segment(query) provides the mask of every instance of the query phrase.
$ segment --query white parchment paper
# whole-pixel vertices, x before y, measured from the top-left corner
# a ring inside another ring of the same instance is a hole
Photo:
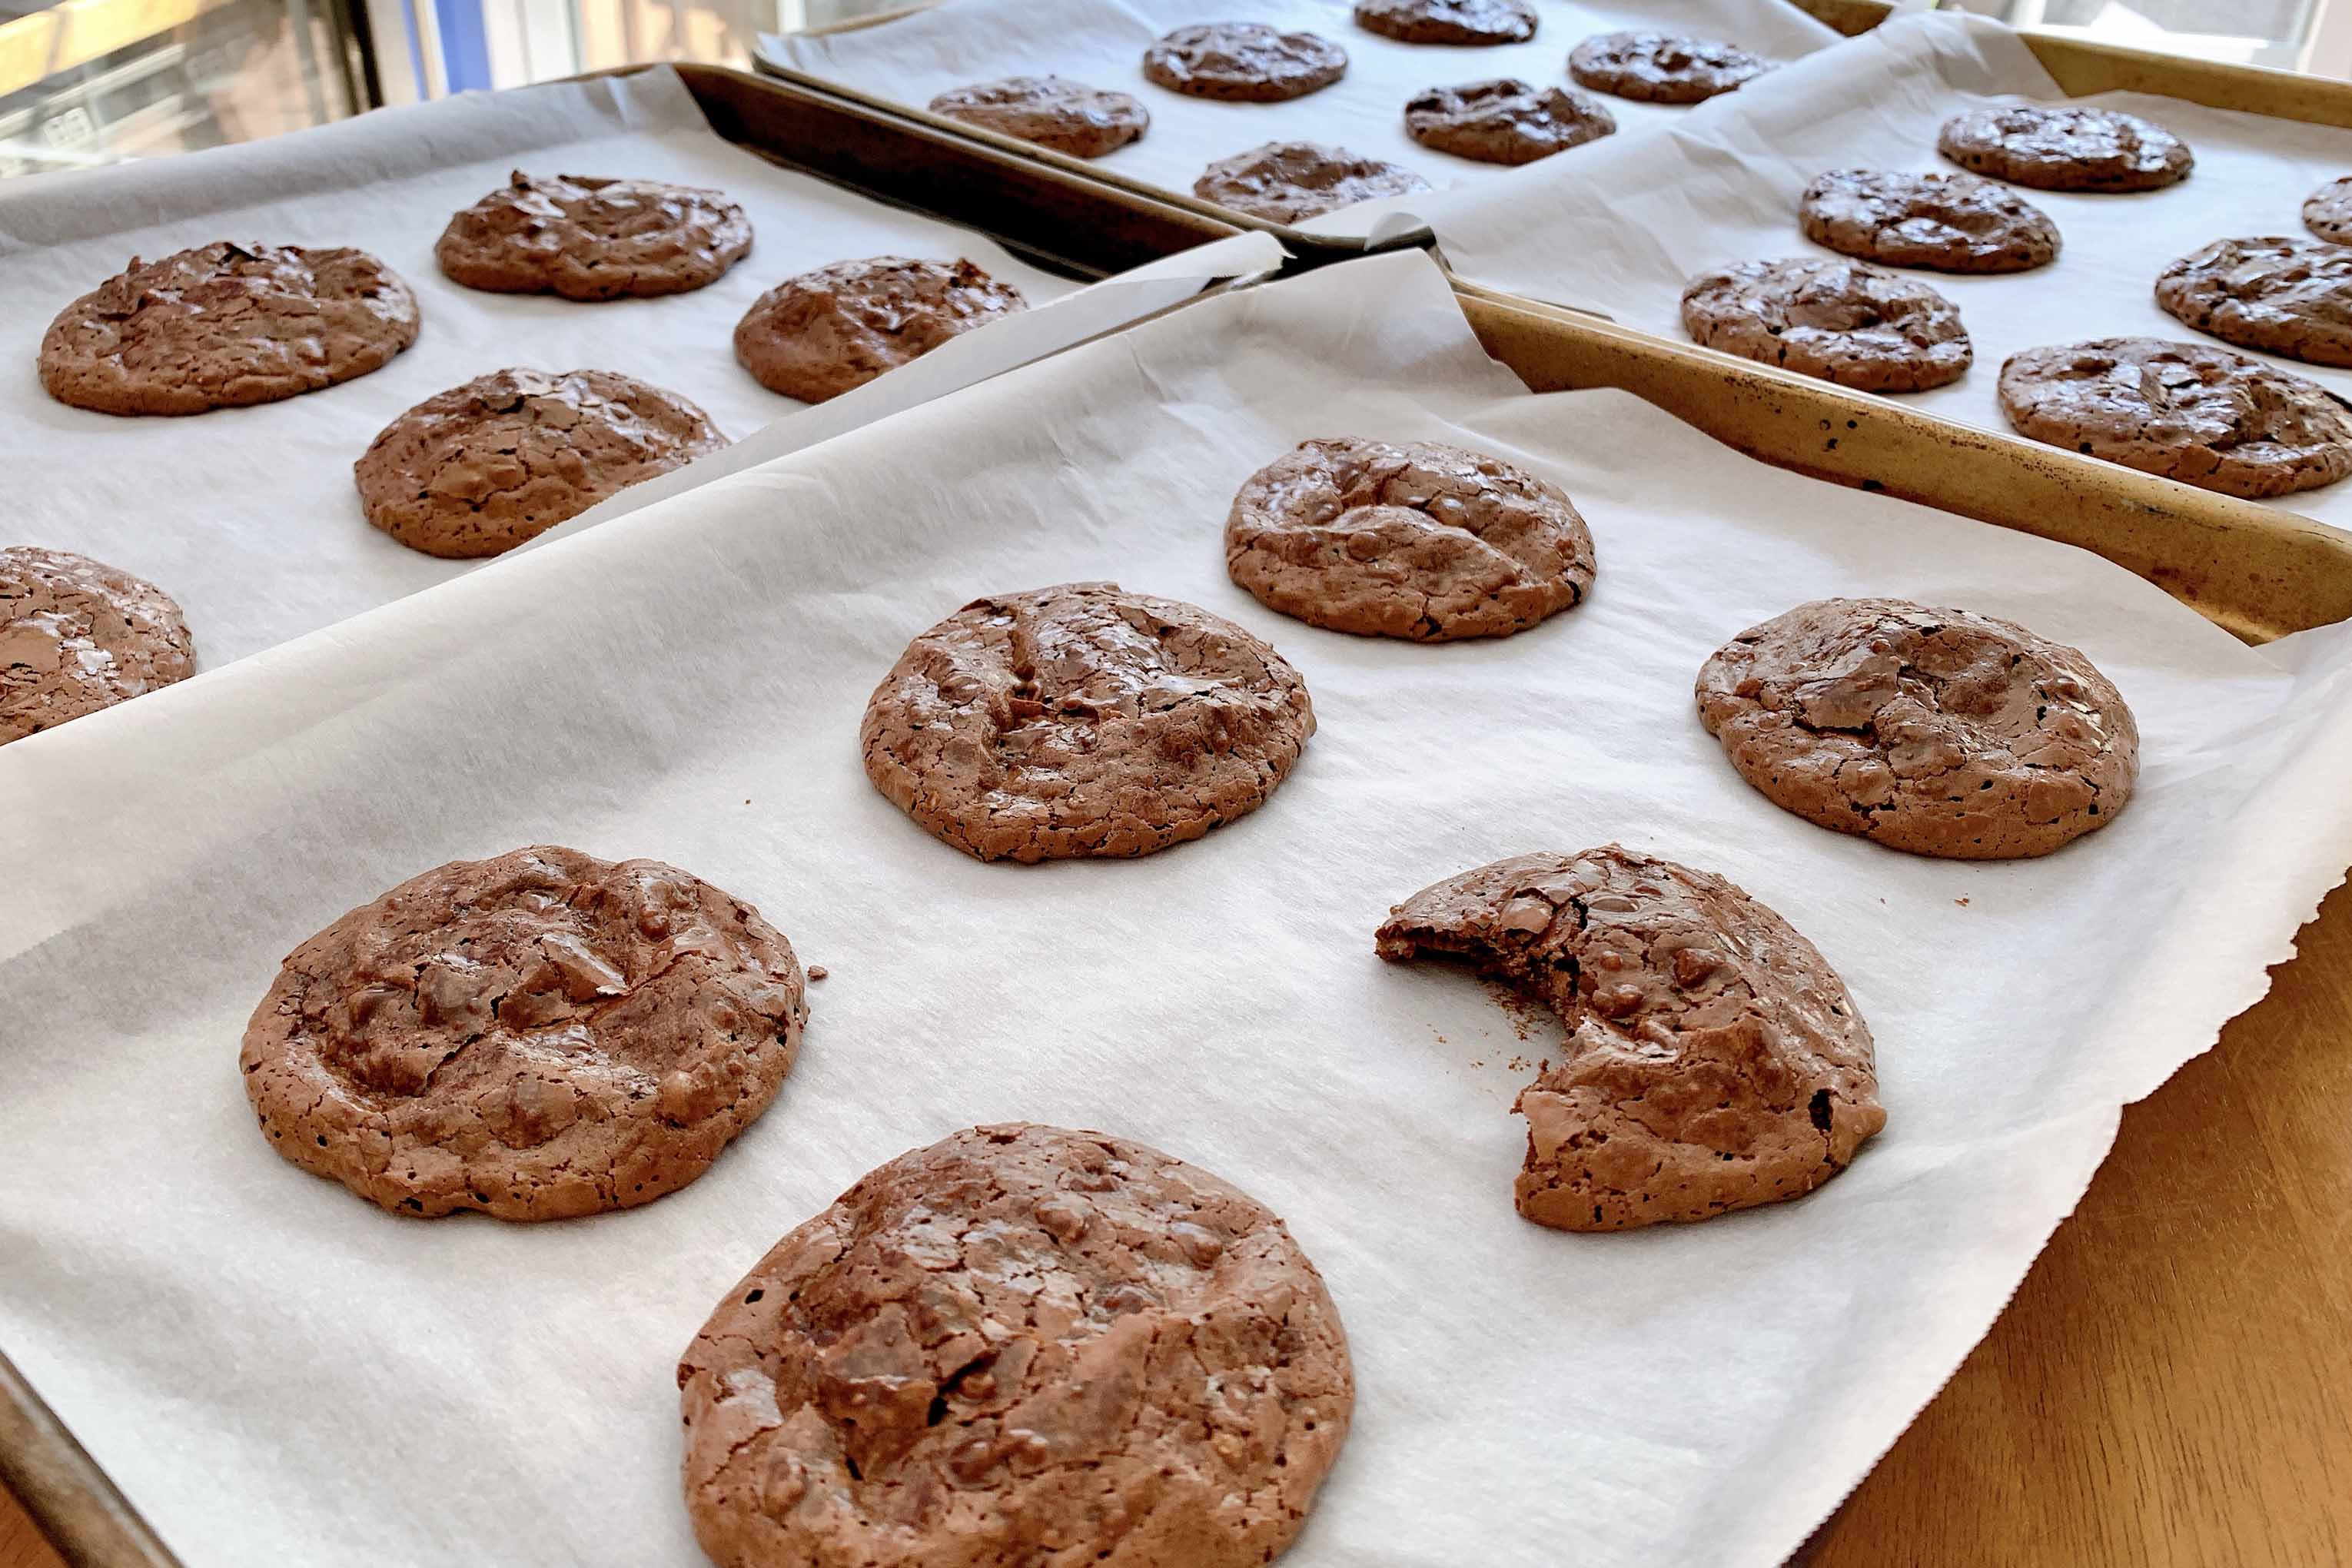
[[[679,1566],[698,1560],[677,1494],[674,1361],[715,1300],[770,1244],[879,1161],[975,1121],[1039,1119],[1141,1137],[1235,1180],[1281,1212],[1328,1279],[1350,1333],[1361,1392],[1352,1436],[1289,1563],[1339,1565],[1776,1563],[1832,1509],[1979,1337],[2105,1152],[2117,1116],[2252,1000],[2352,850],[2352,627],[2250,650],[2138,579],[2069,548],[1759,466],[1619,393],[1530,395],[1481,354],[1429,260],[1400,253],[1221,298],[645,509],[235,667],[0,750],[0,1342],[194,1568],[272,1561]],[[668,859],[750,898],[820,965],[803,1056],[776,1104],[698,1183],[640,1211],[540,1226],[399,1220],[283,1163],[254,1128],[235,1063],[242,1027],[289,947],[336,915],[429,865],[544,840]],[[1888,1128],[1847,1172],[1802,1202],[1619,1237],[1575,1237],[1520,1222],[1509,1199],[1524,1137],[1508,1104],[1556,1037],[1525,1038],[1465,973],[1378,963],[1370,934],[1391,903],[1436,878],[1504,854],[1615,840],[1723,871],[1780,910],[1837,965],[1875,1029]],[[982,866],[915,828],[865,781],[856,735],[866,696],[913,633],[977,595],[1091,577],[1202,603],[1269,637],[1305,674],[1321,724],[1298,769],[1263,809],[1195,844],[1138,861]],[[1695,670],[1738,629],[1818,595],[1892,593],[2008,616],[2085,648],[2134,703],[2146,743],[2138,795],[2115,826],[2046,860],[1977,865],[1917,859],[1809,826],[1741,784],[1692,712]],[[1601,575],[1585,605],[1508,640],[1427,647],[1320,631],[1267,612],[1225,579],[1220,527],[1237,484],[1299,438],[1347,431],[1466,442],[1559,481],[1591,519]]]
[[[717,136],[677,74],[664,68],[635,76],[444,100],[247,145],[91,174],[10,182],[0,195],[0,410],[9,418],[9,521],[0,542],[80,551],[153,581],[183,606],[204,668],[215,667],[469,570],[404,547],[363,521],[351,466],[384,425],[423,398],[505,365],[620,370],[686,395],[737,439],[803,405],[762,388],[733,361],[731,330],[754,298],[788,275],[835,260],[889,252],[972,259],[1040,303],[1070,294],[1076,284],[1022,263],[985,238],[775,166]],[[45,395],[35,372],[39,342],[55,312],[140,255],[150,258],[218,239],[320,246],[357,245],[383,258],[418,295],[423,326],[417,342],[380,372],[283,403],[182,418],[123,418],[66,406]],[[756,231],[753,252],[717,284],[672,298],[594,304],[467,290],[441,276],[432,250],[450,215],[503,183],[517,165],[532,172],[642,176],[723,188],[745,206]],[[1001,323],[1032,358],[1097,331],[1048,313]]]
[[[1668,134],[1608,146],[1572,166],[1546,162],[1504,193],[1467,192],[1391,204],[1432,223],[1455,270],[1486,286],[1601,312],[1638,328],[1685,342],[1678,301],[1688,277],[1726,261],[1832,254],[1801,237],[1797,208],[1804,186],[1827,169],[1952,170],[1935,149],[1941,123],[1969,108],[2014,100],[2063,100],[2065,96],[2013,32],[1978,18],[1948,14],[1896,19],[1706,106]],[[2054,265],[2022,274],[1977,277],[1914,272],[1956,303],[1975,343],[1975,365],[1958,384],[1902,398],[1906,405],[1988,428],[2008,430],[1995,396],[2001,363],[2025,348],[2127,334],[2218,344],[2160,309],[2152,296],[2156,276],[2172,260],[2221,237],[2311,237],[2300,220],[2302,201],[2323,183],[2352,171],[2352,132],[2128,92],[2070,100],[2138,114],[2170,129],[2192,147],[2197,163],[2189,180],[2160,191],[2127,195],[2019,191],[2056,222],[2064,244]],[[2340,484],[2274,503],[2339,526],[2352,526],[2352,484]],[[2343,395],[2352,395],[2352,372],[2256,354]]]
[[[1404,44],[1360,28],[1352,21],[1352,0],[1257,0],[1239,9],[1192,0],[947,0],[937,7],[894,22],[827,35],[762,35],[761,54],[768,61],[919,109],[947,89],[1012,75],[1058,75],[1138,97],[1152,117],[1147,135],[1093,163],[1187,197],[1207,164],[1272,141],[1310,139],[1410,167],[1437,189],[1499,187],[1516,171],[1434,151],[1413,141],[1403,129],[1404,104],[1425,89],[1513,76],[1540,85],[1569,85],[1567,54],[1587,36],[1627,28],[1684,32],[1733,42],[1771,60],[1790,60],[1836,41],[1838,34],[1782,0],[1537,0],[1539,30],[1525,44],[1470,47]],[[1140,68],[1145,49],[1178,26],[1240,18],[1318,34],[1347,50],[1349,68],[1340,81],[1302,98],[1274,104],[1219,102],[1171,91],[1147,81]],[[1593,149],[1678,121],[1688,110],[1601,95],[1620,125],[1614,136],[1554,155],[1546,164],[1582,161]],[[1313,226],[1354,232],[1327,220]]]

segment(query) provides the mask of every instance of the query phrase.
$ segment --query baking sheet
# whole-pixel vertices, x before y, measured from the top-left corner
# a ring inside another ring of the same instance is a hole
[[[679,1565],[698,1560],[678,1497],[675,1359],[712,1304],[770,1244],[879,1161],[971,1122],[1025,1117],[1141,1137],[1237,1181],[1286,1216],[1345,1314],[1361,1387],[1354,1433],[1293,1556],[1297,1565],[1777,1563],[1840,1499],[1981,1335],[2106,1148],[2117,1116],[2251,1001],[2352,852],[2352,626],[2250,648],[2091,554],[1760,466],[1617,392],[1530,395],[1481,354],[1429,259],[1399,253],[1217,299],[531,552],[239,666],[0,750],[0,1342],[192,1566],[281,1561]],[[698,1184],[640,1211],[543,1226],[400,1220],[284,1164],[254,1129],[235,1064],[242,1026],[289,947],[329,920],[426,866],[543,840],[675,861],[752,900],[822,966],[802,1059],[775,1105]],[[1837,965],[1875,1029],[1888,1130],[1817,1194],[1695,1226],[1582,1237],[1518,1221],[1508,1194],[1524,1141],[1508,1104],[1557,1034],[1525,1037],[1465,973],[1379,963],[1370,939],[1391,901],[1495,856],[1614,840],[1723,871],[1788,916]],[[982,866],[930,839],[871,790],[856,743],[863,701],[912,633],[977,595],[1097,576],[1200,603],[1266,636],[1306,676],[1322,727],[1265,807],[1200,842],[1138,861]],[[1896,593],[2014,617],[2086,649],[2135,705],[2146,757],[2136,801],[2112,827],[2039,862],[1930,862],[1812,828],[1739,782],[1692,712],[1693,672],[1724,637],[1803,598]],[[1325,633],[1265,611],[1223,575],[1221,521],[1240,480],[1301,437],[1350,431],[1467,442],[1563,483],[1591,521],[1601,573],[1586,605],[1508,640],[1429,647]]]
[[[0,542],[78,550],[154,581],[186,612],[202,668],[215,667],[469,570],[410,550],[364,522],[350,466],[387,422],[425,397],[504,365],[621,370],[684,395],[739,439],[803,405],[761,388],[732,359],[731,330],[754,298],[788,275],[837,259],[890,252],[973,259],[1041,303],[1069,295],[1078,285],[1020,262],[983,237],[775,166],[717,136],[676,73],[663,67],[642,74],[443,100],[272,140],[96,174],[7,182],[0,194],[0,292],[12,305],[0,330],[0,408],[13,423],[10,522]],[[35,373],[39,342],[56,310],[140,256],[223,239],[363,247],[383,258],[418,294],[424,327],[415,344],[378,373],[298,399],[186,418],[122,418],[65,406],[46,395]],[[596,304],[467,290],[441,276],[431,251],[450,215],[504,182],[516,165],[539,173],[617,174],[722,187],[745,206],[755,227],[754,251],[718,283],[684,296]],[[1047,311],[1014,317],[982,335],[1015,341],[1014,363],[1100,329]],[[985,362],[1013,344],[959,352]]]
[[[1833,254],[1801,237],[1796,209],[1805,184],[1832,168],[1954,169],[1935,150],[1940,124],[1971,106],[2018,100],[2059,100],[2065,97],[2015,33],[1978,18],[1943,14],[1895,19],[1717,101],[1670,134],[1612,148],[1570,168],[1541,164],[1504,200],[1479,192],[1396,205],[1434,226],[1449,262],[1462,277],[1487,287],[1605,313],[1629,325],[1685,342],[1678,301],[1689,276],[1729,260]],[[2158,308],[2152,295],[2157,274],[2172,260],[2218,237],[2273,235],[2310,238],[2300,219],[2302,201],[2323,183],[2352,171],[2352,131],[2118,91],[2068,101],[2137,113],[2171,129],[2190,145],[2198,162],[2189,180],[2165,190],[2132,195],[2019,191],[2057,222],[2064,245],[2054,265],[2022,274],[1976,278],[1912,271],[1956,302],[1975,345],[1974,367],[1954,385],[1901,397],[1907,405],[1990,429],[2010,429],[1996,403],[1997,374],[2007,357],[2027,348],[2126,334],[2218,344]],[[2352,484],[2340,484],[2273,503],[2338,526],[2352,526]],[[2352,372],[2256,354],[2343,395],[2352,395]]]
[[[1404,103],[1424,89],[1514,76],[1541,85],[1568,86],[1567,53],[1588,36],[1626,28],[1679,31],[1731,41],[1772,60],[1792,59],[1836,41],[1836,32],[1781,0],[1538,0],[1538,33],[1525,44],[1467,47],[1403,44],[1361,29],[1352,20],[1352,0],[1255,0],[1246,7],[1204,6],[1197,0],[949,0],[933,9],[883,25],[824,35],[762,35],[761,51],[768,61],[918,109],[949,88],[1013,75],[1055,74],[1137,96],[1152,118],[1145,137],[1090,163],[1187,196],[1208,164],[1270,141],[1304,139],[1331,143],[1412,168],[1436,188],[1494,188],[1516,171],[1424,148],[1403,130]],[[1216,102],[1161,89],[1141,75],[1143,51],[1175,26],[1229,17],[1318,33],[1347,50],[1349,68],[1338,83],[1299,99],[1273,104]],[[1676,122],[1687,110],[1601,95],[1620,125],[1614,136],[1554,155],[1548,163],[1581,161],[1593,148]]]

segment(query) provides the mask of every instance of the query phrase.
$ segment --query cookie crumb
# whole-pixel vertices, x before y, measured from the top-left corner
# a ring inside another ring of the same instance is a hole
[[[1965,907],[1969,906],[1970,901],[1969,898],[1964,896],[1960,897],[1957,897],[1954,901],[1958,906]]]
[[[824,965],[815,965],[809,968],[807,972],[807,977],[811,982],[821,981],[828,977],[829,970]]]

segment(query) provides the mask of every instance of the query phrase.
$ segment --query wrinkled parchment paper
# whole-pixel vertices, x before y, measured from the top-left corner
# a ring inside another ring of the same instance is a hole
[[[1810,180],[1831,168],[1954,169],[1935,149],[1941,123],[1970,108],[2007,100],[2064,100],[2064,95],[2015,34],[1979,18],[1943,15],[1896,19],[1704,107],[1668,134],[1621,144],[1571,166],[1540,163],[1507,195],[1469,192],[1390,205],[1433,224],[1449,261],[1463,277],[1489,287],[1605,313],[1629,325],[1685,342],[1678,301],[1688,277],[1723,262],[1832,253],[1804,239],[1798,226],[1798,200]],[[2352,168],[2352,131],[2133,93],[2105,93],[2073,101],[2138,114],[2173,130],[2196,153],[2190,178],[2168,189],[2135,195],[2018,191],[2056,221],[2064,244],[2054,265],[2022,274],[1974,277],[1913,271],[1956,303],[1975,345],[1975,365],[1958,384],[1901,398],[1905,405],[1991,429],[2010,429],[1995,398],[1998,374],[2007,357],[2031,347],[2132,334],[2219,345],[2162,310],[2152,297],[2156,276],[2172,260],[2221,237],[2311,237],[2299,216],[2306,195]],[[2352,482],[2273,503],[2338,526],[2352,526]],[[2352,372],[2256,354],[2349,396]]]
[[[0,403],[12,421],[9,519],[0,542],[80,551],[152,580],[180,603],[194,637],[200,668],[213,668],[463,573],[471,563],[438,560],[402,546],[364,521],[350,468],[380,429],[419,400],[505,365],[619,370],[686,395],[738,439],[803,406],[759,386],[733,360],[730,333],[750,302],[786,276],[835,260],[886,253],[973,259],[1041,304],[1070,294],[1076,284],[1020,262],[983,237],[778,167],[716,135],[677,75],[663,68],[635,76],[443,100],[258,142],[95,174],[11,182],[0,195]],[[124,418],[68,407],[47,396],[35,373],[40,339],[58,309],[141,257],[218,240],[361,247],[383,258],[418,294],[423,324],[417,342],[380,372],[281,403],[183,418]],[[715,285],[672,298],[594,304],[467,290],[440,275],[432,249],[450,215],[505,182],[512,170],[644,177],[724,188],[747,209],[756,231],[753,252]],[[1082,310],[1013,317],[925,374],[931,385],[965,385],[964,363],[1021,363],[1103,329]],[[1126,318],[1182,297],[1166,284]]]
[[[919,109],[947,89],[1012,75],[1058,75],[1136,96],[1152,117],[1143,138],[1092,163],[1188,197],[1206,165],[1274,140],[1315,140],[1407,166],[1438,189],[1494,187],[1513,170],[1427,149],[1405,133],[1404,103],[1423,89],[1511,76],[1539,85],[1573,86],[1565,68],[1569,52],[1587,36],[1628,28],[1688,33],[1734,42],[1770,60],[1790,60],[1836,41],[1837,34],[1784,0],[1608,0],[1572,4],[1538,0],[1539,30],[1523,45],[1462,47],[1403,44],[1355,26],[1351,0],[1259,0],[1242,7],[1203,6],[1199,0],[947,0],[938,7],[887,24],[824,35],[762,35],[761,53],[767,61]],[[1339,82],[1299,99],[1274,104],[1219,102],[1164,89],[1143,78],[1141,56],[1157,38],[1180,26],[1224,19],[1248,20],[1319,34],[1348,51],[1349,71]],[[1544,162],[1580,162],[1599,147],[1678,121],[1687,110],[1600,95],[1618,121],[1618,132]]]
[[[2352,856],[2352,627],[2248,649],[2142,581],[2067,547],[1761,467],[1620,393],[1529,395],[1481,354],[1429,260],[1400,253],[1214,300],[529,552],[226,670],[0,750],[0,1342],[194,1568],[274,1561],[680,1566],[698,1560],[678,1496],[675,1360],[716,1300],[774,1240],[881,1160],[978,1121],[1045,1120],[1142,1138],[1234,1180],[1286,1216],[1345,1314],[1361,1389],[1353,1435],[1290,1562],[1303,1567],[1778,1563],[1837,1502],[1979,1338],[2106,1150],[2117,1110],[2212,1041]],[[544,840],[674,861],[751,900],[822,966],[802,1059],[773,1108],[693,1186],[636,1212],[552,1225],[402,1221],[282,1163],[254,1127],[235,1063],[242,1027],[289,947],[333,917],[427,866]],[[1693,1226],[1586,1237],[1520,1222],[1509,1198],[1524,1137],[1508,1104],[1558,1035],[1525,1037],[1465,973],[1378,963],[1370,934],[1392,900],[1496,856],[1615,840],[1724,872],[1789,917],[1839,968],[1875,1030],[1888,1130],[1817,1194]],[[1321,728],[1265,807],[1196,843],[1138,861],[982,866],[923,834],[865,781],[856,735],[866,697],[912,634],[977,595],[1091,577],[1199,602],[1271,639],[1309,682]],[[1722,639],[1807,597],[1893,593],[2009,616],[2087,650],[2135,705],[2147,759],[2134,802],[2114,826],[2043,861],[1972,865],[1915,858],[1802,824],[1741,784],[1692,711],[1694,673]],[[1584,606],[1503,641],[1426,647],[1320,631],[1265,611],[1225,579],[1219,531],[1240,481],[1298,439],[1344,432],[1460,441],[1528,466],[1576,497],[1598,541],[1599,584]]]

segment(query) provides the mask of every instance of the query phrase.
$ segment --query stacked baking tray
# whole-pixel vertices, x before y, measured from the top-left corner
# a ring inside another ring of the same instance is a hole
[[[2084,545],[2252,643],[2352,615],[2352,551],[2336,531],[1530,302],[1454,295],[1420,258],[1400,254],[1240,289],[623,516],[250,662],[0,752],[0,846],[16,877],[0,921],[0,1050],[33,1089],[0,1112],[10,1147],[0,1340],[124,1485],[124,1504],[10,1382],[0,1470],[81,1561],[164,1561],[135,1504],[192,1563],[381,1553],[404,1561],[691,1562],[670,1468],[669,1361],[719,1289],[859,1170],[963,1121],[1019,1117],[1103,1125],[1202,1161],[1286,1214],[1349,1315],[1364,1389],[1355,1435],[1297,1562],[1772,1561],[1829,1510],[1980,1333],[2107,1147],[2117,1105],[2147,1091],[2251,998],[2345,860],[2346,639],[2321,628],[2272,653],[2241,647],[2124,574],[2022,533]],[[251,1128],[228,1059],[278,954],[321,921],[426,863],[539,837],[675,859],[751,898],[837,978],[817,990],[808,1056],[780,1105],[702,1183],[635,1215],[532,1228],[393,1221],[282,1168]],[[1814,1199],[1689,1230],[1612,1239],[1539,1233],[1502,1209],[1513,1147],[1509,1026],[1444,978],[1387,983],[1365,952],[1384,902],[1474,859],[1612,837],[1727,871],[1795,919],[1840,963],[1880,1032],[1890,1131]],[[1097,574],[1210,605],[1292,652],[1316,691],[1323,729],[1286,792],[1247,822],[1149,861],[1027,871],[968,864],[890,814],[857,774],[856,709],[907,635],[972,595]],[[2150,765],[2134,816],[2050,862],[1991,869],[1910,863],[1762,809],[1691,736],[1686,665],[1745,621],[1822,592],[1900,592],[2007,613],[2092,648],[2141,708]],[[1273,617],[1224,583],[1215,532],[1234,482],[1288,442],[1340,427],[1497,449],[1569,487],[1592,518],[1603,574],[1593,603],[1537,632],[1475,648],[1373,647]],[[987,176],[1045,205],[1065,256],[1111,210],[990,162]],[[971,151],[896,145],[915,178]],[[916,194],[945,209],[974,180],[969,165]],[[785,117],[856,112],[795,96]],[[1139,250],[1175,237],[1150,207]]]

